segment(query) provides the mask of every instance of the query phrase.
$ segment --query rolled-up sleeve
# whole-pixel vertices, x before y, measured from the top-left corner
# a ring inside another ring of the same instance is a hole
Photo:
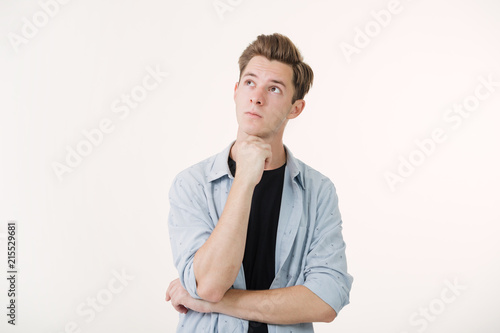
[[[312,239],[309,251],[306,257],[304,286],[308,288],[334,309],[337,315],[345,305],[349,304],[349,295],[353,280],[352,276],[347,271],[347,265],[345,251],[345,244],[342,234],[342,222],[340,212],[338,206],[338,199],[334,185],[330,180],[325,179],[318,194],[318,201],[315,219],[312,232]]]
[[[209,237],[214,228],[209,211],[203,185],[190,176],[185,172],[178,175],[173,182],[169,192],[170,209],[168,223],[170,240],[174,262],[179,274],[179,278],[182,285],[189,293],[194,298],[200,299],[197,291],[193,265],[194,257],[197,251],[205,242]]]

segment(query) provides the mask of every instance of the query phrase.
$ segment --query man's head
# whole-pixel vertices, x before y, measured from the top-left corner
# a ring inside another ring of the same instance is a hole
[[[304,63],[301,54],[288,37],[278,34],[271,35],[261,35],[245,49],[239,60],[240,74],[239,81],[235,87],[235,98],[238,121],[241,130],[248,134],[266,137],[282,134],[288,120],[294,118],[300,114],[305,105],[304,97],[312,85],[313,77],[313,71],[308,65]]]
[[[303,58],[298,49],[288,37],[277,33],[270,35],[259,35],[256,40],[247,47],[239,58],[240,80],[243,73],[250,60],[255,56],[262,56],[271,61],[275,60],[291,66],[293,73],[292,81],[294,86],[294,94],[292,100],[292,104],[298,99],[303,99],[312,85],[314,76],[310,66],[303,62]]]

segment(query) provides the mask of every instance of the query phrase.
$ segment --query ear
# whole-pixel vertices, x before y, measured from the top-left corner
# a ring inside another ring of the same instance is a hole
[[[302,100],[296,100],[292,106],[291,110],[292,111],[288,114],[287,119],[293,119],[299,116],[304,109],[305,107],[305,100],[301,99]]]
[[[237,91],[239,84],[239,82],[236,82],[235,84],[233,98],[234,100],[236,97]]]

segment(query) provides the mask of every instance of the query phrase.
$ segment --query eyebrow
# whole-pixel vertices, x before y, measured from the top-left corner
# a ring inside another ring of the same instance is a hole
[[[271,82],[282,85],[285,89],[287,87],[284,82],[279,80],[273,79],[272,78]],[[242,78],[247,77],[245,76],[249,76],[257,78],[259,77],[255,74],[250,72],[247,72],[249,73],[244,74]]]

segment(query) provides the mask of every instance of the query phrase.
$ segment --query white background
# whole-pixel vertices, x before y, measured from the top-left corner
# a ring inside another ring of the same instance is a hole
[[[355,46],[356,29],[375,28],[372,12],[387,9],[389,1],[229,1],[231,9],[218,16],[213,0],[185,1],[70,1],[44,22],[40,2],[4,0],[0,4],[0,239],[2,276],[6,275],[6,230],[9,219],[18,221],[18,314],[16,327],[6,324],[7,280],[1,278],[1,332],[65,332],[65,326],[73,321],[81,332],[174,332],[178,315],[164,298],[168,284],[177,274],[172,262],[167,225],[169,187],[174,176],[183,169],[222,150],[235,138],[236,125],[232,95],[238,76],[237,60],[243,49],[261,33],[281,32],[293,40],[315,72],[314,86],[306,98],[306,110],[288,125],[284,140],[294,155],[332,179],[338,189],[350,273],[355,277],[350,302],[333,323],[316,325],[316,332],[447,333],[474,332],[499,333],[498,300],[500,296],[499,196],[500,86],[457,126],[443,118],[448,110],[473,95],[481,77],[500,82],[500,4],[494,0],[456,1],[402,1],[387,26],[372,31],[369,44],[347,59],[340,47],[343,42]],[[85,140],[82,131],[95,129],[105,117],[115,126],[79,165],[58,179],[52,164],[65,162],[67,151]],[[141,84],[149,66],[170,74],[125,118],[112,111],[112,103]],[[113,282],[113,271],[123,271],[134,278],[91,319],[76,312],[91,298],[109,296],[108,283]],[[385,177],[387,171],[397,175],[400,159],[411,156],[425,156],[418,166],[391,189]],[[17,47],[10,41],[34,15],[45,24]],[[421,154],[415,140],[427,140],[437,127],[445,131],[446,141],[437,144],[427,156]],[[454,293],[449,284],[461,285]]]

